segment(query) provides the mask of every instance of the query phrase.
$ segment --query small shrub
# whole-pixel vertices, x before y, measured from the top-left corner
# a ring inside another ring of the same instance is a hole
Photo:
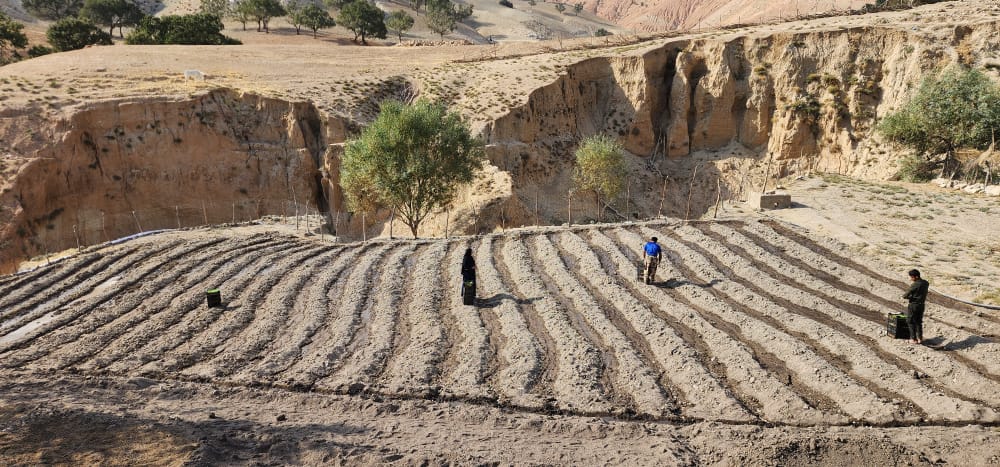
[[[910,155],[900,160],[900,167],[897,175],[901,180],[911,182],[927,182],[934,178],[935,168],[933,163],[920,156],[914,155]]]
[[[513,8],[513,3],[508,0],[499,0],[499,4],[508,8]]]

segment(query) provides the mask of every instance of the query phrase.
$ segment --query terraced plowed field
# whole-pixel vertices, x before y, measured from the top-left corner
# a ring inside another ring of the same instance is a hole
[[[25,274],[0,278],[0,367],[16,372],[116,375],[380,397],[444,399],[529,411],[687,421],[821,425],[860,423],[880,425],[997,423],[1000,417],[1000,317],[936,297],[928,305],[925,336],[931,345],[918,346],[884,336],[885,313],[902,309],[903,272],[877,271],[831,243],[815,242],[786,225],[752,220],[709,223],[665,223],[525,230],[473,238],[334,244],[269,233],[237,235],[225,230],[161,234],[94,249]],[[649,236],[658,236],[666,252],[655,286],[635,281],[639,248]],[[459,295],[461,258],[466,248],[474,250],[479,279],[477,307],[462,305]],[[217,287],[223,291],[224,308],[207,308],[203,291]]]

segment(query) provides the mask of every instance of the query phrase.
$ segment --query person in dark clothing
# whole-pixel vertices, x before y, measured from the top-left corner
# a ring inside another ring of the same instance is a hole
[[[909,301],[907,312],[907,322],[910,333],[910,343],[921,344],[923,339],[922,328],[922,324],[926,298],[928,293],[929,285],[928,281],[922,279],[918,270],[912,269],[908,274],[911,281],[911,285],[907,292],[902,296]]]
[[[475,299],[476,277],[476,267],[471,248],[467,248],[464,255],[461,268],[462,280],[461,294],[465,305],[472,305]]]

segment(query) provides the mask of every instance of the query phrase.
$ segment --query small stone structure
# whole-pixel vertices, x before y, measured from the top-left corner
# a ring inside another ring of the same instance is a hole
[[[783,209],[791,208],[791,196],[787,193],[771,191],[763,193],[753,192],[749,194],[748,203],[751,208],[760,210]]]

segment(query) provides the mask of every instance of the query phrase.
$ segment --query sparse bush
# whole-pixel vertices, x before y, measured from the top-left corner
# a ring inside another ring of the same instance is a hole
[[[901,180],[909,182],[927,182],[934,178],[934,164],[922,157],[914,155],[909,155],[900,160],[900,167],[897,173],[897,177]]]
[[[34,58],[42,56],[56,52],[56,50],[50,47],[42,45],[35,45],[27,50],[28,57]]]
[[[618,196],[624,187],[627,170],[623,156],[623,148],[614,138],[604,135],[594,135],[583,140],[575,154],[577,167],[574,172],[574,184],[577,189],[594,193],[598,220],[601,220],[602,214],[601,202],[602,198],[606,200],[612,199]]]
[[[609,36],[613,34],[604,28],[600,28],[595,31],[594,36],[597,37]]]

